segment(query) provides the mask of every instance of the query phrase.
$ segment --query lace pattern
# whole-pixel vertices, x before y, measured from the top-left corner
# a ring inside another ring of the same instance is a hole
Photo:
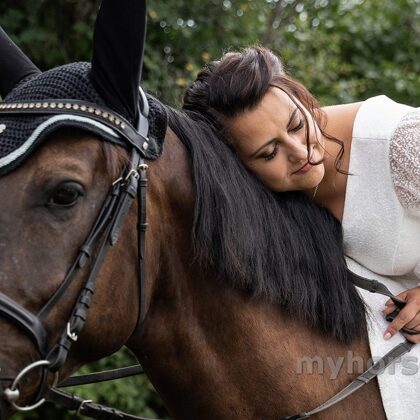
[[[420,107],[415,110],[405,115],[398,126],[393,135],[390,142],[390,161],[392,178],[397,196],[403,207],[408,208],[420,208]]]

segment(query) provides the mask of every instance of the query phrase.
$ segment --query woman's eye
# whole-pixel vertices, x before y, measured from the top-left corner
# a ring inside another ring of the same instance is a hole
[[[75,183],[65,183],[67,184],[60,185],[51,195],[48,201],[48,205],[56,207],[58,206],[65,207],[70,207],[76,204],[79,198],[79,197],[83,195],[83,189],[79,184]]]
[[[303,119],[300,119],[299,122],[294,128],[290,129],[291,132],[296,132],[300,130],[302,127],[303,129],[304,123]]]
[[[273,150],[270,154],[266,155],[261,156],[267,161],[272,159],[276,156],[278,148],[278,143],[276,143]]]

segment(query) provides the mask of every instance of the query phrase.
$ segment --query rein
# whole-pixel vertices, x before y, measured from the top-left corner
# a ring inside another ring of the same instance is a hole
[[[317,407],[307,412],[304,412],[290,416],[282,417],[281,420],[298,420],[307,418],[324,411],[346,398],[365,385],[384,371],[389,366],[399,358],[411,350],[415,344],[406,340],[405,342],[399,344],[392,349],[348,385],[337,393],[332,397]],[[355,286],[359,287],[373,293],[377,293],[391,298],[394,303],[398,308],[386,317],[386,320],[390,322],[397,316],[399,312],[406,304],[406,302],[395,297],[385,285],[376,280],[372,280],[361,277],[351,272],[352,277],[351,280]],[[420,334],[420,331],[404,327],[401,329],[408,334],[413,335]]]

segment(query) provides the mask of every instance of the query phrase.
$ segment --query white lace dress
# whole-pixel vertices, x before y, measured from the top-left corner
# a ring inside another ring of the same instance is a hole
[[[364,102],[358,112],[354,123],[349,172],[354,175],[348,177],[343,218],[344,244],[347,261],[350,269],[360,275],[382,281],[395,294],[417,286],[420,280],[420,109],[396,103],[385,96],[377,96]],[[388,368],[378,379],[385,410],[389,420],[409,420],[420,419],[420,344],[418,344],[395,365]],[[371,352],[374,359],[383,355],[405,338],[400,334],[387,341],[382,338],[387,325],[381,312],[387,298],[359,290],[370,310],[368,326]]]

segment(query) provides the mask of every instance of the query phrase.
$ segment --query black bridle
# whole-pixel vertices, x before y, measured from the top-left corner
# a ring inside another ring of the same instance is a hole
[[[84,414],[105,417],[108,409],[112,415],[119,414],[116,418],[141,419],[141,417],[130,416],[122,417],[123,413],[93,404],[55,389],[59,371],[65,363],[72,345],[76,342],[84,327],[95,291],[96,282],[100,269],[109,249],[117,243],[125,219],[132,203],[137,197],[138,205],[138,277],[140,305],[137,326],[143,322],[145,315],[145,233],[147,228],[146,211],[147,166],[144,152],[148,147],[148,133],[149,129],[148,116],[149,111],[147,99],[140,88],[142,106],[138,113],[138,121],[136,129],[121,116],[108,109],[101,108],[96,105],[79,101],[21,102],[13,104],[0,104],[0,113],[24,115],[38,113],[46,114],[69,113],[86,116],[106,124],[119,133],[126,142],[130,151],[130,160],[117,180],[113,182],[94,223],[62,283],[36,316],[0,291],[0,314],[22,330],[31,338],[36,347],[41,359],[25,367],[16,377],[11,386],[4,390],[3,398],[9,402],[17,410],[28,411],[39,407],[46,399],[69,406]],[[55,345],[48,347],[48,335],[44,326],[44,320],[57,304],[72,282],[90,260],[90,270],[64,329]],[[19,382],[28,372],[39,367],[42,368],[42,380],[35,403],[26,407],[17,406],[17,401],[20,397]],[[121,377],[142,372],[140,365],[125,370],[116,377]],[[47,372],[54,373],[56,378],[52,388],[47,383]]]

